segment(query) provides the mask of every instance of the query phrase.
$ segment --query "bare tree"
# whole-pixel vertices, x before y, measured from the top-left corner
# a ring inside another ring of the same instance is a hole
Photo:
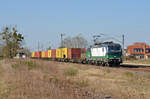
[[[86,48],[88,45],[88,43],[86,39],[80,35],[78,35],[74,37],[68,37],[63,40],[63,47],[72,48]]]
[[[72,38],[70,37],[68,37],[64,39],[63,42],[63,47],[65,47],[72,48],[73,46],[72,42]]]

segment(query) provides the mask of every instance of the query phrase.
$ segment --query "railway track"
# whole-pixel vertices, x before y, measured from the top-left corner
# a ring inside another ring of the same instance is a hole
[[[140,65],[127,65],[123,64],[118,67],[118,66],[107,67],[110,68],[116,68],[117,69],[118,68],[119,69],[133,71],[137,72],[150,73],[150,66]]]
[[[112,67],[106,66],[97,65],[93,64],[95,65],[88,64],[84,64],[82,65],[86,65],[96,69],[99,69],[101,67],[109,68],[113,68],[125,70],[134,71],[139,72],[143,72],[150,73],[150,65],[140,65],[136,64],[138,65],[134,64],[122,64],[119,66],[110,66]],[[67,63],[78,64],[82,64],[80,63],[76,63],[68,62],[64,62]],[[50,61],[54,61],[52,60],[47,60]],[[56,62],[60,62],[61,63],[60,61],[56,61]],[[42,60],[43,60],[43,59],[42,58]]]
[[[92,66],[94,68],[99,69],[100,67],[113,68],[119,69],[132,71],[141,72],[145,72],[150,73],[150,66],[146,65],[135,65],[131,64],[133,65],[129,64],[122,64],[119,66],[115,66],[107,67],[109,66],[104,66],[98,65],[100,66],[95,65],[85,64],[84,65]]]
[[[133,71],[142,72],[149,72],[150,74],[150,66],[149,65],[145,65],[133,64],[123,64],[119,66],[121,67],[120,68]]]
[[[140,65],[136,64],[138,65],[134,64],[135,65],[131,64],[122,64],[119,66],[113,66],[109,67],[107,66],[103,66],[99,65],[101,66],[93,65],[95,66],[91,65],[92,66],[98,69],[98,68],[103,67],[110,68],[114,68],[119,69],[132,71],[141,72],[145,72],[150,73],[150,65]],[[84,64],[89,66],[91,64]]]

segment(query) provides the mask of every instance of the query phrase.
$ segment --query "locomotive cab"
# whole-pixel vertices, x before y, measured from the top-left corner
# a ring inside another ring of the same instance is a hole
[[[88,62],[91,63],[96,64],[107,65],[111,66],[109,65],[118,65],[116,66],[120,65],[121,62],[122,64],[122,50],[120,44],[114,43],[103,43],[101,44],[92,46],[91,48],[88,48],[86,57]]]
[[[119,44],[116,44],[112,45],[108,45],[107,57],[108,63],[109,64],[121,65],[119,64],[122,63],[122,50],[120,45]]]

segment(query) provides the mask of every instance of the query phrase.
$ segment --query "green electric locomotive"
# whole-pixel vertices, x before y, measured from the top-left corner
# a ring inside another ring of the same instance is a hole
[[[104,65],[105,67],[105,65],[109,66],[116,65],[116,66],[120,65],[121,62],[122,64],[122,50],[121,45],[116,43],[110,42],[106,42],[102,43],[96,44],[87,49],[86,60],[88,63],[93,64]]]

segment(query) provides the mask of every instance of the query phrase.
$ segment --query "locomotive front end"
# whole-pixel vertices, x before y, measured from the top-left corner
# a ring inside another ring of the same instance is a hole
[[[120,45],[118,44],[114,44],[112,45],[108,45],[108,49],[107,52],[108,50],[107,54],[107,58],[108,64],[112,65],[112,64],[116,65],[120,65],[121,62],[122,64],[122,50]]]

